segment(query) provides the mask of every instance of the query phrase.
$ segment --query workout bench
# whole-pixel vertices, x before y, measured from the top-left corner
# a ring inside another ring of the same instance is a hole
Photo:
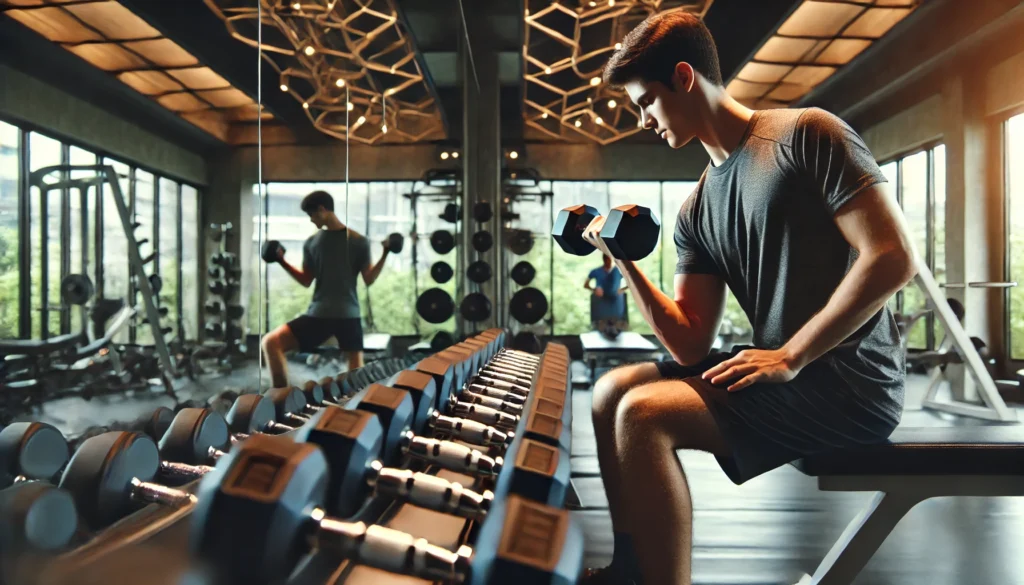
[[[910,428],[896,430],[887,443],[860,449],[829,453],[796,461],[792,464],[806,475],[818,478],[819,489],[826,491],[873,491],[877,493],[853,519],[819,565],[813,576],[806,576],[797,585],[847,585],[853,582],[875,552],[909,510],[926,499],[947,496],[1024,496],[1024,429],[1019,426],[975,426],[971,427]]]

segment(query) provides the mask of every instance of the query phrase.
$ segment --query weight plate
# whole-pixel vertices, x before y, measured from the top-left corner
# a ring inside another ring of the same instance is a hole
[[[444,290],[437,288],[432,288],[421,293],[416,303],[416,311],[423,319],[431,323],[442,323],[448,320],[454,313],[454,302],[451,296]]]
[[[493,245],[493,237],[489,231],[478,231],[472,237],[472,245],[475,250],[482,253],[488,251]]]
[[[88,276],[80,274],[70,274],[61,281],[61,297],[65,303],[75,305],[84,305],[91,299],[94,293],[94,287],[92,281]]]
[[[477,222],[482,223],[489,221],[493,215],[492,209],[490,203],[486,201],[481,201],[474,204],[473,211],[473,217]]]
[[[510,251],[517,255],[524,255],[528,253],[532,250],[534,243],[533,236],[528,230],[516,229],[511,229],[507,231],[507,245]]]
[[[548,310],[548,302],[544,294],[538,289],[532,287],[529,287],[518,290],[511,298],[509,308],[510,314],[518,321],[525,324],[534,324],[541,320],[546,314]]]
[[[445,221],[451,223],[457,223],[460,214],[460,210],[458,205],[454,203],[448,203],[445,207],[444,212],[439,217]]]
[[[538,337],[534,333],[527,331],[521,331],[514,336],[511,343],[511,348],[522,351],[534,354],[540,354],[542,351],[541,343]]]
[[[471,281],[477,283],[483,283],[487,281],[491,278],[492,274],[491,268],[487,262],[482,260],[478,260],[471,263],[467,269],[467,278]]]
[[[153,294],[156,295],[160,293],[162,289],[162,278],[156,274],[152,274],[148,278]]]
[[[441,261],[436,261],[431,267],[430,272],[433,279],[437,282],[442,284],[448,282],[453,276],[453,269],[447,262]]]
[[[526,286],[532,282],[536,275],[536,271],[532,264],[524,260],[514,265],[511,271],[510,276],[513,281],[521,286]]]
[[[439,254],[446,254],[455,248],[455,239],[451,232],[444,230],[435,230],[430,237],[430,243],[433,250]]]
[[[490,317],[492,308],[491,302],[486,296],[481,293],[471,293],[462,300],[460,307],[460,313],[464,319],[473,322],[481,322],[486,320]]]
[[[446,331],[437,331],[430,342],[431,350],[436,352],[444,349],[454,344],[454,338],[452,334]]]

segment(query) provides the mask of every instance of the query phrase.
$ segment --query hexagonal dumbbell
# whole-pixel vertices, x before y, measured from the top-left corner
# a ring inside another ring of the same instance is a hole
[[[212,569],[214,580],[263,584],[283,582],[312,549],[383,570],[434,581],[472,585],[531,583],[540,585],[572,582],[582,570],[583,536],[566,511],[511,496],[494,507],[480,526],[476,544],[480,554],[465,546],[454,552],[384,526],[345,522],[328,516],[323,506],[330,482],[329,466],[322,450],[311,444],[294,442],[285,437],[254,436],[220,460],[214,472],[206,475],[199,486],[199,502],[191,517],[190,551],[202,564]],[[529,537],[531,545],[527,551],[513,544]]]
[[[660,235],[660,222],[655,213],[649,208],[637,205],[623,205],[612,209],[606,218],[599,235],[608,248],[612,256],[619,259],[636,261],[644,258],[651,254],[657,246]],[[552,232],[555,240],[565,252],[579,256],[585,256],[594,251],[595,247],[582,238],[586,229],[600,213],[594,208],[587,205],[576,205],[561,210],[556,218]]]

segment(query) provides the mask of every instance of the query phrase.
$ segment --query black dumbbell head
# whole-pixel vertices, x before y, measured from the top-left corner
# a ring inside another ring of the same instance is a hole
[[[527,261],[523,260],[514,265],[510,273],[511,279],[517,284],[524,286],[529,285],[535,277],[536,271],[533,265]]]
[[[274,406],[277,420],[283,420],[287,414],[299,413],[307,404],[306,400],[303,394],[294,387],[288,387],[276,388],[268,390],[264,395]]]
[[[480,223],[489,221],[493,215],[492,209],[490,203],[487,201],[479,201],[474,204],[472,212],[475,220]]]
[[[456,243],[453,234],[446,230],[435,230],[430,237],[430,243],[433,250],[439,254],[446,254],[454,248]]]
[[[384,430],[384,440],[381,456],[382,461],[386,464],[391,464],[401,456],[400,445],[403,433],[412,427],[415,411],[412,397],[410,393],[406,391],[379,384],[371,384],[355,408],[377,415]]]
[[[637,205],[625,205],[614,208],[610,211],[600,232],[600,236],[607,246],[613,257],[621,259],[636,261],[644,258],[651,254],[657,246],[660,236],[660,222],[654,212],[648,208]]]
[[[238,433],[251,434],[255,432],[259,432],[266,428],[269,423],[276,420],[274,406],[272,402],[257,394],[245,394],[238,397],[225,417],[231,433]]]
[[[237,446],[219,460],[214,470],[204,476],[198,488],[198,502],[191,515],[189,546],[193,555],[214,570],[213,583],[283,583],[310,548],[305,537],[311,521],[310,513],[314,507],[322,504],[327,492],[329,476],[326,459],[316,445],[295,442],[283,436],[255,435]]]
[[[437,398],[437,384],[433,376],[427,373],[411,370],[405,370],[399,373],[392,385],[393,387],[406,390],[412,395],[414,405],[413,428],[417,430],[423,429],[429,417],[431,409],[438,409]]]
[[[146,435],[122,431],[113,431],[90,438],[82,443],[72,457],[62,475],[59,487],[68,491],[75,500],[76,507],[88,526],[95,529],[106,527],[131,512],[134,506],[130,496],[133,479],[148,481],[154,477],[159,466],[159,455],[156,443]]]
[[[205,465],[208,461],[210,447],[222,450],[229,446],[230,438],[227,423],[221,415],[209,409],[193,408],[185,408],[178,412],[169,428],[157,444],[161,459],[193,465]]]
[[[485,260],[476,260],[467,267],[467,278],[474,283],[483,283],[491,279],[492,273],[490,265]]]
[[[331,515],[346,518],[353,516],[369,498],[372,489],[367,479],[368,465],[380,455],[384,439],[384,430],[377,416],[367,411],[336,408],[328,408],[315,415],[310,422],[293,436],[296,442],[306,442],[319,446],[327,460],[330,478],[325,501],[326,510]]]
[[[491,233],[487,231],[479,231],[474,233],[471,239],[472,246],[477,251],[482,253],[488,251],[493,245],[493,237]]]
[[[279,258],[279,251],[284,251],[284,248],[278,240],[268,240],[263,244],[261,252],[261,258],[266,262],[270,263],[277,262]]]
[[[14,423],[0,431],[0,488],[9,485],[18,476],[23,476],[29,479],[51,480],[69,460],[69,447],[66,439],[58,429],[46,423],[38,422],[19,422]]]
[[[404,248],[404,236],[400,233],[395,233],[388,235],[388,250],[392,253],[401,253]]]
[[[28,550],[37,551],[54,551],[62,549],[68,545],[77,529],[78,517],[74,501],[69,493],[45,482],[34,481],[20,483],[0,491],[0,554],[12,554]]]
[[[132,428],[143,433],[157,441],[161,438],[170,426],[173,420],[175,415],[174,411],[165,406],[160,406],[153,411],[150,415],[140,418]]]
[[[325,399],[324,388],[316,381],[310,380],[305,382],[301,391],[306,401],[306,403],[314,406],[322,404]]]
[[[442,284],[448,282],[453,277],[453,268],[446,262],[442,261],[438,261],[432,264],[430,271],[432,278],[438,283]]]
[[[599,215],[597,209],[588,205],[580,204],[563,209],[558,214],[554,223],[552,234],[554,239],[565,252],[579,256],[587,255],[596,249],[592,245],[583,240],[583,233],[595,217]]]

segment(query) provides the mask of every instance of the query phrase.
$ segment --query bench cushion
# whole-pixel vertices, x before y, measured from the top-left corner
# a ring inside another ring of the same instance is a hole
[[[82,333],[78,332],[55,336],[45,340],[5,340],[0,343],[0,354],[42,355],[62,351],[74,346],[82,339]]]
[[[1024,426],[1017,424],[1001,426],[937,427],[897,429],[886,443],[855,449],[826,453],[793,461],[795,467],[810,476],[863,475],[1024,475]]]

